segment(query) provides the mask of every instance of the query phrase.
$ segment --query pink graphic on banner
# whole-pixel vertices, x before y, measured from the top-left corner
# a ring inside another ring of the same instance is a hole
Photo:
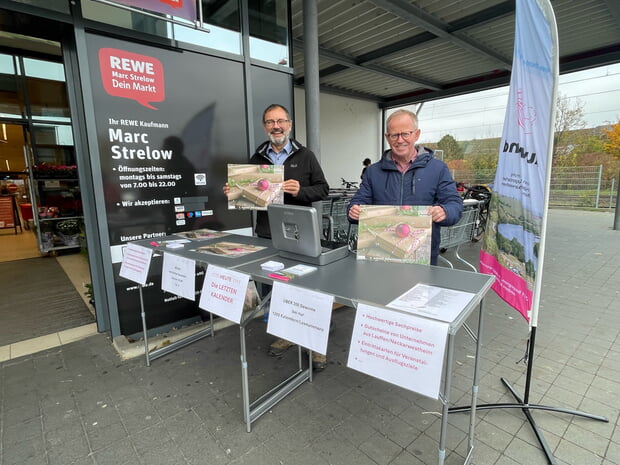
[[[134,100],[148,108],[156,110],[149,102],[162,102],[165,98],[165,91],[164,72],[162,64],[158,59],[151,57],[113,48],[100,48],[99,53],[99,60],[102,83],[105,90],[109,95]]]
[[[186,19],[193,22],[197,19],[196,10],[196,2],[193,0],[110,0],[112,2],[129,6],[135,7],[154,12]]]
[[[524,130],[524,134],[531,134],[534,123],[536,121],[537,113],[535,108],[531,106],[528,106],[523,97],[523,90],[519,90],[517,94],[517,102],[518,122],[519,126]]]
[[[494,256],[489,254],[482,250],[480,254],[480,272],[486,274],[494,275],[496,278],[491,288],[505,301],[521,314],[527,320],[529,320],[528,313],[531,307],[533,294],[531,290],[528,289],[526,281],[511,271],[501,266]]]

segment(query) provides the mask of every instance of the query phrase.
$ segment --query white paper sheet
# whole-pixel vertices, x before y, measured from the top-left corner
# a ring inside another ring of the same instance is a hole
[[[162,290],[166,291],[195,302],[195,284],[196,278],[195,265],[195,261],[190,259],[167,253],[163,253],[162,278]]]
[[[357,309],[347,365],[351,368],[434,399],[438,399],[449,324],[416,316],[360,303]]]
[[[119,274],[122,277],[145,286],[152,256],[152,250],[148,248],[131,243],[128,243],[124,248],[122,262]]]
[[[236,323],[240,323],[243,312],[246,292],[249,281],[249,275],[213,265],[209,265],[206,272],[200,299],[199,303],[199,307]]]
[[[402,310],[407,312],[437,319],[442,321],[451,322],[460,314],[467,305],[475,296],[476,294],[423,284],[418,284],[388,304],[388,307]]]
[[[274,282],[272,292],[267,332],[274,335],[291,341],[301,346],[325,355],[326,353],[333,302],[333,296],[315,291],[307,290],[279,282]]]

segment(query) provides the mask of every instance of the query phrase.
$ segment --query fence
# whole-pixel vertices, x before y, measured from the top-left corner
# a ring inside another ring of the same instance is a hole
[[[608,180],[603,179],[603,165],[597,166],[571,167],[554,167],[551,173],[549,203],[549,207],[594,208],[615,208],[617,192],[617,180],[613,178]],[[479,184],[493,184],[496,170],[453,170],[453,177],[458,182],[462,182],[469,186]]]

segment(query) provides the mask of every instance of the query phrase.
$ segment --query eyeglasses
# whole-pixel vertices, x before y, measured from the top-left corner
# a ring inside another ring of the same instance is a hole
[[[397,139],[402,136],[403,140],[409,140],[413,135],[416,131],[414,130],[415,131],[410,131],[391,134],[387,133],[386,136],[387,136],[389,140],[394,141],[399,140]]]
[[[282,126],[285,124],[290,122],[292,120],[286,119],[279,119],[277,120],[266,120],[262,123],[267,127],[271,127],[275,125],[276,123],[280,126]]]

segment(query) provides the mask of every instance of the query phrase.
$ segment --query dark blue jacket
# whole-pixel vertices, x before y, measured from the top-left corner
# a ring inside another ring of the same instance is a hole
[[[458,222],[461,217],[463,205],[462,199],[457,191],[455,182],[446,164],[442,161],[434,158],[433,151],[427,148],[416,147],[418,154],[413,162],[405,173],[400,172],[391,157],[391,150],[385,151],[380,161],[369,166],[366,171],[359,188],[347,207],[347,213],[353,205],[441,205],[446,212],[446,219],[439,223],[433,223],[431,250],[431,264],[437,264],[440,242],[440,226],[450,226]]]

